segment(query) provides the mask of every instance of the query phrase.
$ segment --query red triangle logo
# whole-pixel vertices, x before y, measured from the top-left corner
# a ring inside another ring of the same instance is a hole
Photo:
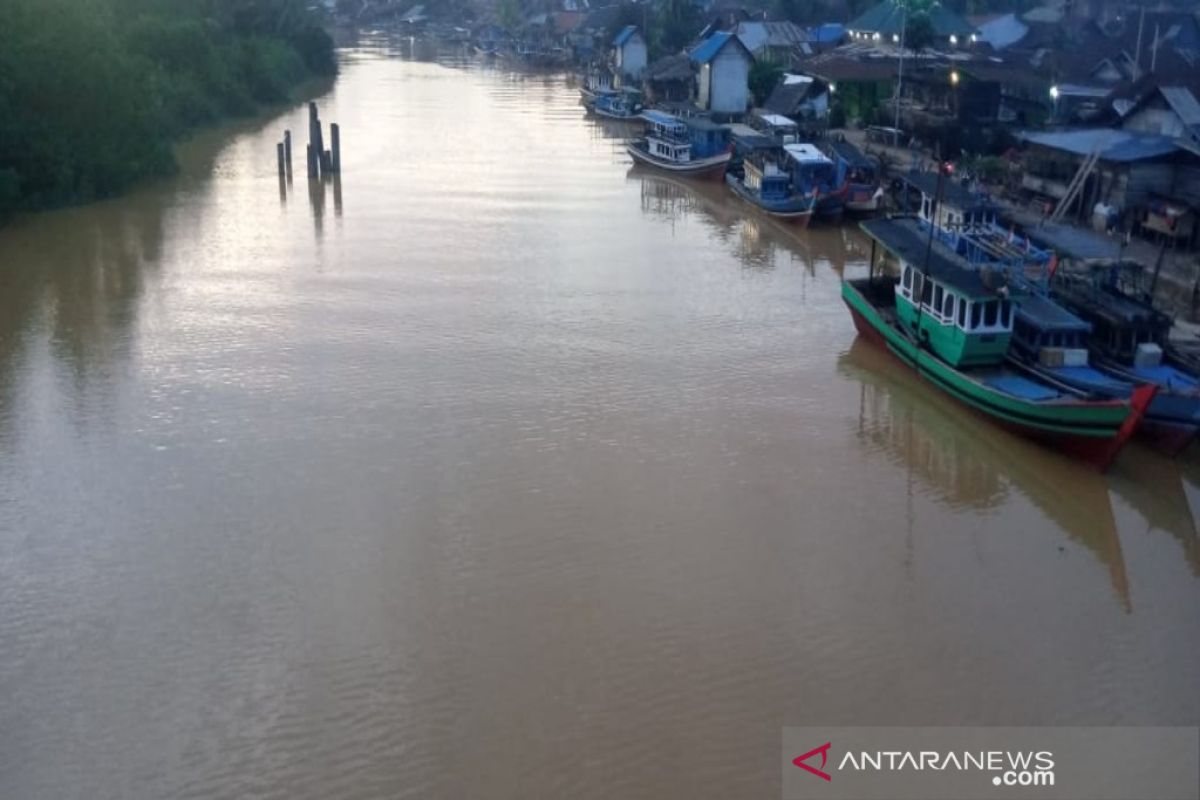
[[[831,742],[826,743],[794,759],[792,763],[796,766],[826,781],[831,781],[831,776],[822,770],[827,764],[828,751],[831,746]],[[820,768],[816,768],[805,763],[806,760],[817,755],[820,754],[821,760]]]

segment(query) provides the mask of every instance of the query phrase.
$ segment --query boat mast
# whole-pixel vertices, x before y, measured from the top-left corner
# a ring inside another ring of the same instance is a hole
[[[918,356],[915,360],[915,368],[919,374],[921,370],[919,351],[924,345],[924,340],[921,333],[921,323],[923,314],[925,290],[926,284],[932,280],[930,266],[936,222],[936,214],[941,201],[945,166],[939,163],[937,169],[937,177],[934,200],[931,205],[927,246],[921,271],[922,275],[921,290],[916,299],[917,312],[916,317],[915,332],[917,339]],[[933,291],[931,287],[929,296],[933,298]]]
[[[907,8],[903,0],[898,0],[901,12],[901,26],[899,48],[898,73],[894,101],[895,106],[894,113],[893,140],[893,147],[899,147],[900,102],[902,86],[906,23],[906,16]]]

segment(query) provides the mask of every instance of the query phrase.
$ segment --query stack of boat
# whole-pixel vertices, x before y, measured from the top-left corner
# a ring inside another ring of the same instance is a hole
[[[1200,433],[1200,380],[1181,358],[1175,358],[1167,336],[1172,321],[1146,300],[1123,290],[1110,274],[1083,276],[1057,272],[1058,258],[1002,230],[991,217],[976,217],[952,229],[938,224],[935,204],[922,204],[922,216],[870,220],[861,225],[874,244],[868,278],[844,282],[842,295],[861,334],[885,347],[938,388],[1000,424],[1105,469],[1135,431],[1164,452],[1177,453]],[[899,276],[875,273],[875,252],[880,249],[898,263]]]

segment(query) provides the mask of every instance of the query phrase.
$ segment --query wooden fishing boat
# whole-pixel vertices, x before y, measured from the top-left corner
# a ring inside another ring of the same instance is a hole
[[[594,101],[589,107],[592,112],[603,118],[624,121],[632,121],[638,119],[642,110],[641,92],[628,88],[616,93],[597,95]]]
[[[836,171],[834,185],[847,187],[844,200],[845,212],[864,214],[878,211],[881,207],[885,193],[882,187],[880,166],[877,161],[864,155],[853,143],[843,140],[828,140],[825,144],[824,150],[834,163]]]
[[[745,158],[741,175],[731,172],[726,175],[726,182],[734,193],[767,214],[801,227],[807,227],[814,213],[818,195],[815,190],[801,195],[794,190],[791,173],[779,165],[778,161],[769,153],[759,152]]]
[[[790,169],[793,174],[793,185],[802,196],[814,191],[818,194],[814,213],[818,219],[831,222],[838,222],[843,215],[849,184],[845,181],[839,181],[834,163],[815,146],[807,143],[793,143],[783,145],[783,149],[790,160]]]
[[[1177,355],[1168,337],[1173,321],[1170,316],[1158,310],[1148,298],[1122,289],[1112,277],[1063,273],[1053,282],[1053,298],[1087,323],[1092,328],[1085,344],[1075,343],[1090,350],[1090,359],[1097,369],[1071,371],[1070,377],[1078,381],[1123,387],[1150,382],[1158,387],[1158,392],[1148,410],[1141,428],[1142,435],[1155,448],[1170,455],[1181,453],[1200,433],[1200,379],[1186,357]]]
[[[723,175],[733,153],[728,146],[718,152],[698,157],[688,123],[681,119],[659,111],[644,111],[640,117],[647,122],[646,136],[632,141],[626,149],[635,161],[680,176],[697,177],[718,176]]]
[[[1055,387],[1005,363],[1013,329],[1014,305],[991,272],[975,267],[930,234],[917,219],[910,218],[883,218],[862,222],[860,227],[873,240],[872,271],[866,279],[844,281],[841,292],[860,334],[888,350],[939,389],[1006,428],[1105,470],[1134,432],[1157,389],[1154,385],[1138,386],[1128,399],[1097,397]],[[874,274],[874,249],[880,248],[900,264],[901,277]]]

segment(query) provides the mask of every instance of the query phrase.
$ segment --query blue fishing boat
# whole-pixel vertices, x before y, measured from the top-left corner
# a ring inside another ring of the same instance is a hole
[[[1200,377],[1168,340],[1173,319],[1156,308],[1148,298],[1122,289],[1118,279],[1120,268],[1115,266],[1086,275],[1064,273],[1057,275],[1052,285],[1053,298],[1091,325],[1086,347],[1097,370],[1116,384],[1151,383],[1159,388],[1142,427],[1142,434],[1158,449],[1173,455],[1183,451],[1200,433]],[[1079,375],[1080,380],[1095,381],[1094,370]]]
[[[727,184],[740,197],[768,214],[805,228],[813,216],[818,198],[816,190],[799,193],[794,187],[794,176],[786,162],[787,156],[778,150],[753,152],[743,159],[742,174],[731,172],[726,175]]]
[[[877,161],[864,155],[853,143],[843,140],[828,140],[825,144],[825,152],[834,162],[836,170],[835,185],[846,185],[845,211],[857,213],[870,213],[880,209],[884,195],[881,180],[881,168]]]
[[[618,92],[610,94],[598,95],[590,108],[596,115],[604,118],[625,121],[637,120],[643,108],[641,92],[634,89],[626,88]]]
[[[727,134],[723,138],[718,135],[722,128],[705,121],[687,121],[660,111],[643,111],[641,117],[647,124],[646,136],[631,142],[626,150],[635,161],[678,175],[696,177],[722,175],[732,157]]]
[[[806,143],[784,144],[783,149],[790,161],[794,187],[800,195],[805,196],[815,192],[817,197],[814,213],[820,220],[837,221],[843,215],[848,184],[838,182],[836,168],[833,162],[814,145]]]

